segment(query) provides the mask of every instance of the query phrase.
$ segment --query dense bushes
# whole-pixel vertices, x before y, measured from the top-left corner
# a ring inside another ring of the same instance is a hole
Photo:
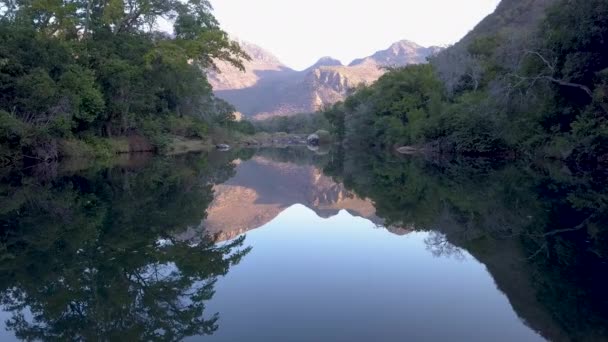
[[[150,3],[146,1],[115,1],[91,5],[83,2],[58,1],[51,3],[18,2],[16,6],[0,0],[0,110],[4,111],[1,116],[7,126],[2,128],[2,156],[8,160],[22,157],[28,152],[32,158],[47,159],[57,157],[49,148],[58,138],[84,140],[88,137],[107,137],[145,135],[155,144],[163,144],[162,135],[173,134],[193,138],[205,138],[209,126],[224,124],[234,119],[232,106],[214,97],[203,70],[214,67],[214,60],[225,60],[241,68],[240,59],[247,57],[237,44],[229,40],[227,34],[221,30],[211,14],[208,1],[169,1]],[[175,37],[153,30],[155,22],[160,16],[170,16],[175,19]]]
[[[392,70],[379,79],[373,86],[359,89],[343,103],[339,103],[324,112],[338,136],[342,136],[347,144],[389,147],[400,145],[433,143],[435,148],[463,153],[489,153],[502,150],[504,143],[500,137],[497,119],[487,113],[469,111],[474,106],[480,105],[485,98],[475,93],[467,93],[452,101],[448,101],[444,90],[431,65],[414,65]]]
[[[292,134],[309,134],[314,132],[319,129],[324,129],[329,128],[329,124],[325,116],[319,113],[303,113],[290,116],[281,116],[253,122],[253,125],[257,131],[264,132],[283,132]]]
[[[417,65],[391,70],[371,86],[359,88],[347,100],[323,111],[333,130],[345,143],[385,148],[397,145],[417,145],[436,150],[468,154],[502,154],[506,151],[565,159],[573,161],[602,162],[607,161],[608,75],[608,3],[601,0],[558,1],[547,10],[546,18],[537,30],[526,32],[507,30],[496,30],[490,35],[475,31],[462,42],[431,59],[430,65]]]

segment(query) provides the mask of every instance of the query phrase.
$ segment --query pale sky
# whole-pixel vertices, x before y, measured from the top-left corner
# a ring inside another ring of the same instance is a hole
[[[339,59],[345,64],[350,63],[353,59],[370,55],[376,51],[384,49],[394,42],[403,39],[408,39],[424,46],[454,44],[482,19],[496,8],[499,0],[374,0],[370,1],[356,0],[211,0],[215,14],[223,29],[241,39],[258,45],[276,55],[283,63],[297,70],[304,69],[317,61],[320,57],[329,56]]]

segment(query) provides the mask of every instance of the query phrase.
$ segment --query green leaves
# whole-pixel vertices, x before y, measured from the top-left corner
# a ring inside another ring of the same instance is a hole
[[[108,0],[106,4],[101,11],[102,13],[101,17],[101,21],[104,25],[113,26],[115,27],[120,24],[124,17],[125,13],[125,8],[123,0]]]
[[[17,0],[13,2],[0,1],[0,11],[7,11],[0,22],[0,109],[12,113],[20,120],[38,130],[51,134],[48,141],[52,144],[54,138],[63,137],[109,136],[153,133],[148,137],[156,143],[169,140],[160,136],[177,130],[203,139],[210,125],[221,124],[226,125],[234,119],[234,108],[215,98],[204,73],[205,69],[214,68],[216,60],[226,61],[242,69],[241,60],[248,57],[236,42],[231,41],[212,14],[209,2],[202,0],[183,1],[179,0]],[[175,35],[157,31],[157,23],[161,18],[175,22]],[[169,127],[171,122],[180,122],[179,129]],[[175,115],[176,121],[167,118]]]
[[[406,143],[415,143],[420,138],[424,121],[432,115],[436,115],[440,110],[443,93],[443,86],[435,75],[433,68],[429,65],[416,65],[392,69],[371,86],[359,89],[345,101],[344,105],[337,105],[324,112],[328,120],[335,122],[334,127],[344,126],[346,138],[351,142],[364,145],[387,146]],[[338,121],[343,119],[344,123]]]
[[[58,84],[60,91],[67,101],[71,108],[70,112],[74,118],[85,123],[91,123],[98,118],[105,108],[104,100],[102,95],[95,83],[95,79],[92,71],[83,68],[79,66],[71,66],[60,78]]]
[[[22,107],[24,117],[31,120],[35,120],[35,114],[48,114],[48,110],[57,103],[57,95],[58,91],[56,83],[44,69],[40,68],[36,68],[21,78],[16,83],[16,93],[17,101]]]
[[[346,142],[357,141],[360,145],[383,147],[406,144],[419,145],[442,152],[499,156],[508,151],[592,164],[608,162],[608,141],[605,136],[605,124],[608,120],[608,92],[606,72],[608,63],[608,2],[601,0],[561,0],[556,2],[546,13],[530,13],[527,22],[542,22],[541,27],[533,29],[525,26],[515,28],[522,13],[511,13],[503,18],[506,22],[488,32],[475,32],[456,45],[447,49],[432,59],[430,64],[391,69],[373,85],[359,89],[342,103],[324,111],[336,134]],[[494,16],[500,15],[499,11],[512,6],[518,9],[544,9],[549,2],[529,3],[515,1],[512,5],[499,6]]]

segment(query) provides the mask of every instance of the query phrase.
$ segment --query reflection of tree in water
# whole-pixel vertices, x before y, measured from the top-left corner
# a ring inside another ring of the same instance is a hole
[[[431,252],[435,257],[452,257],[458,260],[463,260],[465,257],[464,253],[462,249],[457,247],[450,242],[445,235],[436,231],[432,231],[429,235],[424,241],[427,247],[427,250]]]
[[[281,162],[290,163],[298,165],[308,165],[321,166],[327,164],[329,156],[325,154],[320,154],[310,150],[303,146],[291,146],[284,148],[263,148],[257,149],[255,155],[264,157],[277,162]]]
[[[461,247],[486,265],[500,289],[506,293],[517,312],[534,328],[553,340],[608,340],[608,270],[608,197],[606,172],[595,170],[586,172],[569,170],[562,165],[497,164],[487,160],[438,160],[426,161],[419,158],[400,158],[378,154],[336,151],[325,168],[325,172],[333,176],[359,195],[374,200],[378,215],[390,224],[434,232],[426,242],[430,252],[440,255],[451,255]]]
[[[173,238],[182,230],[200,223],[212,198],[211,183],[226,179],[234,171],[230,159],[199,158],[180,160],[157,160],[141,170],[113,169],[60,177],[42,182],[17,174],[7,175],[3,181],[2,194],[3,200],[0,208],[0,289],[4,308],[14,313],[6,325],[19,338],[29,340],[179,340],[186,336],[212,334],[217,328],[218,315],[205,313],[205,302],[213,296],[215,281],[247,254],[248,249],[243,247],[243,238],[217,246],[208,238],[195,245]]]

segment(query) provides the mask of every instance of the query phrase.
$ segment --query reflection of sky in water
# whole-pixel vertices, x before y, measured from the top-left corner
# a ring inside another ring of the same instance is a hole
[[[270,223],[248,234],[245,244],[253,246],[253,250],[217,284],[215,297],[208,304],[207,313],[220,312],[219,330],[210,340],[233,341],[320,341],[422,340],[447,341],[533,341],[542,339],[520,321],[505,296],[496,287],[485,267],[465,252],[465,258],[445,257],[434,257],[424,242],[428,234],[420,233],[398,236],[377,227],[370,221],[352,216],[345,211],[329,219],[321,219],[311,210],[301,205],[296,205],[284,211]]]
[[[1,310],[0,311],[0,328],[0,341],[3,342],[14,341],[18,341],[13,331],[8,331],[6,328],[6,323],[10,320],[14,319],[13,313],[7,310],[6,306],[2,305],[4,306],[0,306]],[[26,320],[31,322],[33,317],[33,316],[29,308],[25,308],[22,312]]]
[[[14,333],[12,332],[7,331],[5,327],[4,327],[7,320],[11,319],[13,315],[11,312],[6,312],[4,307],[1,308],[4,310],[0,310],[0,321],[3,327],[0,331],[0,341],[11,341],[15,340]]]

